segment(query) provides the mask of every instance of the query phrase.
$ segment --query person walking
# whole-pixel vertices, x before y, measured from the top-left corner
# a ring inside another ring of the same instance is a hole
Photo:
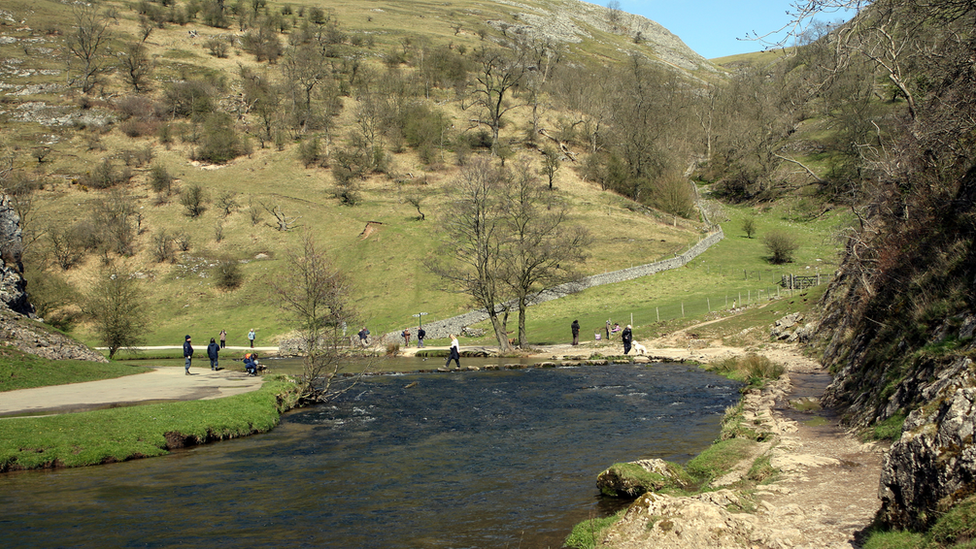
[[[632,340],[633,339],[631,325],[627,325],[625,329],[622,332],[621,337],[624,347],[624,355],[628,354],[631,348]]]
[[[409,347],[409,343],[411,335],[410,331],[409,329],[405,329],[402,333],[402,335],[405,341],[405,348]]]
[[[215,372],[218,368],[218,359],[219,347],[214,338],[211,338],[207,350],[208,357],[210,360],[211,370]]]
[[[183,346],[183,355],[185,359],[185,375],[191,375],[189,371],[191,365],[192,357],[194,351],[191,342],[191,336],[186,334],[185,339]]]
[[[224,330],[223,328],[219,334],[219,348],[223,350],[226,346],[226,337],[227,333],[225,329]]]
[[[611,333],[611,321],[608,319],[606,322],[605,331],[606,329],[606,339],[609,341]]]
[[[420,328],[419,328],[417,333],[418,345],[421,348],[425,346],[424,344],[424,340],[426,336],[426,332],[422,327]]]
[[[364,326],[358,333],[361,343],[362,347],[364,348],[368,346],[368,337],[370,334],[369,330]]]
[[[253,327],[248,333],[247,337],[250,343],[250,348],[254,349],[254,343],[256,336],[256,331]]]
[[[576,346],[579,342],[579,338],[580,326],[578,320],[574,320],[571,325],[572,341],[572,345]]]
[[[454,360],[456,365],[455,369],[460,370],[459,357],[459,343],[456,335],[450,333],[451,342],[449,350],[449,355],[445,364],[445,368],[448,368],[452,360]]]

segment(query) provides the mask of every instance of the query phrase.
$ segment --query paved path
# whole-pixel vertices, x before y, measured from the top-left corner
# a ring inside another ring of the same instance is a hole
[[[262,376],[253,377],[235,369],[211,371],[209,365],[205,368],[191,367],[191,376],[186,376],[182,366],[155,368],[146,373],[105,380],[0,392],[0,417],[21,414],[51,414],[83,411],[117,405],[121,405],[151,401],[178,401],[211,399],[234,395],[258,389],[262,383]]]

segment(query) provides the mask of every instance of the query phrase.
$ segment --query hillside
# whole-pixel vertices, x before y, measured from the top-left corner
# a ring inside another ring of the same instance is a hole
[[[19,197],[30,291],[44,316],[89,343],[95,342],[79,312],[81,297],[108,266],[122,267],[144,281],[152,320],[144,339],[155,344],[181,340],[183,332],[214,334],[222,328],[238,339],[253,326],[267,342],[290,330],[268,298],[268,287],[304,229],[308,229],[354,282],[353,302],[362,319],[377,331],[399,328],[420,310],[438,318],[469,309],[470,299],[449,290],[423,267],[422,260],[436,248],[435,228],[446,211],[443,190],[469,154],[486,154],[485,124],[475,124],[469,98],[450,77],[451,62],[470,74],[476,49],[516,43],[533,44],[553,66],[616,62],[637,51],[684,75],[714,69],[672,35],[649,20],[622,13],[610,22],[605,8],[577,2],[427,4],[423,2],[292,4],[259,2],[228,8],[220,22],[204,3],[102,3],[92,12],[46,0],[5,4],[0,17],[0,73],[4,190]],[[558,142],[565,150],[553,187],[572,205],[575,221],[596,235],[582,274],[599,273],[673,255],[697,240],[698,223],[650,210],[587,180],[581,165],[587,142],[566,137],[565,125],[587,117],[554,102],[532,103],[523,89],[509,98],[499,134],[504,156],[529,155],[541,168],[540,149]],[[328,69],[312,75],[303,113],[287,86],[302,81],[294,52],[313,41]],[[72,54],[87,16],[105,36],[90,59]],[[410,111],[399,121],[363,118],[370,108],[390,109],[394,100]],[[181,201],[192,188],[200,190],[199,216]],[[240,285],[219,285],[229,264]],[[289,231],[278,231],[275,213],[292,223]],[[448,66],[424,67],[426,56],[435,56]],[[440,71],[426,85],[417,78],[428,70]],[[278,107],[261,102],[273,88]],[[337,165],[354,173],[336,177]],[[435,126],[410,129],[423,119]]]

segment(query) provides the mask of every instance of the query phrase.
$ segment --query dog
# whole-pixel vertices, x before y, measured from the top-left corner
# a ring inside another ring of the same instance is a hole
[[[635,353],[642,356],[646,355],[646,348],[642,344],[635,342],[634,341],[633,346]]]

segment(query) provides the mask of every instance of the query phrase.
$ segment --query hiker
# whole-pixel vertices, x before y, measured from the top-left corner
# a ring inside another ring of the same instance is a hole
[[[417,335],[418,343],[418,347],[424,347],[424,340],[426,336],[426,332],[422,327],[418,329]]]
[[[243,360],[245,368],[249,375],[256,376],[258,367],[257,359],[257,355],[254,353],[246,353]]]
[[[220,341],[219,348],[223,350],[226,346],[226,337],[227,333],[225,329],[222,329],[220,333],[219,334],[219,343]]]
[[[256,331],[253,327],[248,333],[247,337],[250,343],[250,348],[254,349],[254,343],[256,336]]]
[[[402,332],[401,336],[402,335],[405,341],[405,348],[409,347],[409,343],[411,334],[409,329],[406,329]]]
[[[369,330],[364,326],[358,333],[362,347],[368,347],[368,337],[370,334]]]
[[[623,331],[621,335],[621,339],[623,343],[624,347],[624,355],[628,354],[631,348],[632,340],[633,339],[631,325],[627,325]]]
[[[218,368],[218,358],[219,348],[214,338],[211,338],[207,350],[208,357],[210,360],[211,370],[215,372]]]
[[[572,345],[578,345],[579,341],[580,324],[579,324],[578,320],[574,320],[571,325],[572,341]]]
[[[191,375],[189,371],[191,364],[193,352],[193,348],[191,342],[191,338],[190,334],[185,336],[185,341],[183,345],[183,355],[185,359],[185,375]]]
[[[451,361],[454,360],[456,365],[456,369],[460,370],[459,357],[459,343],[456,335],[450,333],[451,343],[449,351],[449,355],[445,364],[445,368],[448,368]]]

